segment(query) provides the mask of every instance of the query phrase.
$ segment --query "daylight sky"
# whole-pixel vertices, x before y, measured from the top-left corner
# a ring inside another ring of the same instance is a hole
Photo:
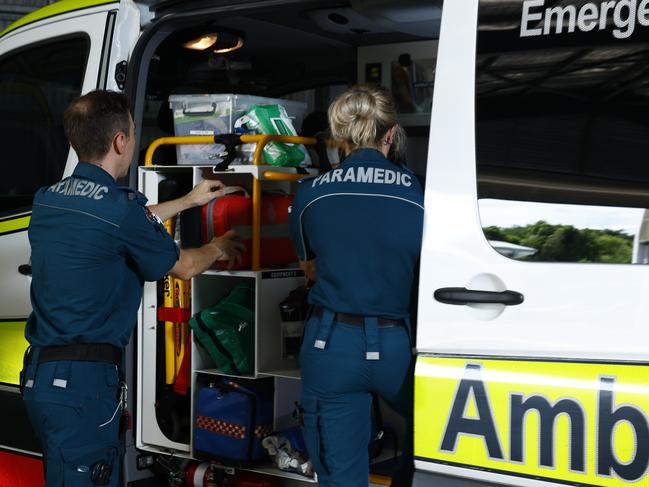
[[[527,202],[483,199],[479,201],[481,222],[483,227],[493,225],[501,227],[522,226],[542,220],[552,224],[565,224],[580,228],[624,230],[628,235],[635,235],[640,225],[644,209],[573,205],[561,204],[533,203]]]

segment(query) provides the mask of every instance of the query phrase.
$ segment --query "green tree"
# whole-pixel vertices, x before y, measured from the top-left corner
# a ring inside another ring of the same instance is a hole
[[[499,227],[495,226],[490,226],[482,228],[487,240],[505,241],[505,234],[504,230]]]
[[[503,227],[491,226],[483,228],[488,240],[498,240],[533,248],[537,250],[536,254],[524,260],[551,262],[590,262],[613,263],[630,263],[632,258],[633,237],[617,230],[578,229],[570,225],[552,225],[542,220],[535,223],[524,226]]]
[[[597,248],[599,262],[614,263],[626,263],[631,262],[633,246],[633,242],[624,235],[617,235],[603,234],[598,236],[593,240]]]

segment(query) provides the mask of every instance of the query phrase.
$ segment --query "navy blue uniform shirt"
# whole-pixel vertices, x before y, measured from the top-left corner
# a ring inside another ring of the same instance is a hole
[[[403,318],[408,316],[411,288],[421,246],[424,207],[422,190],[415,176],[410,171],[387,160],[379,151],[372,149],[359,149],[350,154],[339,167],[315,178],[302,181],[296,194],[290,217],[291,237],[300,260],[316,259],[316,282],[309,295],[310,302],[333,311],[359,315]]]
[[[158,280],[173,267],[179,255],[179,250],[160,222],[145,206],[146,198],[136,191],[117,186],[112,176],[99,167],[88,163],[79,163],[71,176],[49,187],[41,188],[35,195],[29,231],[33,279],[31,289],[32,313],[28,321],[25,333],[27,340],[34,346],[62,345],[72,343],[109,343],[122,348],[128,342],[142,295],[143,282]]]

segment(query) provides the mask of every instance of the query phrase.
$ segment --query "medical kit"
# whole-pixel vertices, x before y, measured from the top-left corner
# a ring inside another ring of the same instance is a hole
[[[252,374],[254,370],[254,346],[255,300],[254,291],[248,284],[240,283],[233,287],[228,295],[222,299],[215,305],[205,309],[195,315],[190,319],[189,323],[198,342],[208,353],[220,371],[227,374],[242,375]]]
[[[254,386],[227,378],[222,379],[199,389],[195,413],[194,446],[198,455],[216,459],[228,465],[248,465],[266,458],[266,454],[261,441],[273,431],[273,392],[264,389],[260,381],[256,381]]]
[[[246,114],[251,107],[268,105],[281,106],[291,127],[296,127],[300,127],[307,107],[306,103],[288,100],[237,94],[179,94],[169,96],[169,104],[173,114],[174,122],[174,131],[176,136],[200,135],[214,135],[236,133],[242,134],[249,133],[267,133],[265,132],[256,132],[252,126],[249,130],[241,127],[235,131],[235,122]],[[176,146],[178,165],[208,164],[219,161],[226,146],[219,144],[195,144]],[[232,164],[251,164],[255,145],[250,143],[239,147],[237,156]],[[284,132],[273,131],[268,133],[280,134]],[[296,135],[293,128],[292,133],[286,135]],[[286,125],[286,118],[282,121]]]
[[[280,104],[269,104],[267,105],[252,105],[245,115],[236,120],[234,127],[235,133],[298,136],[285,108]],[[311,161],[304,146],[279,142],[269,142],[263,149],[264,162],[269,165],[280,166],[309,166]]]
[[[240,264],[232,269],[251,269],[252,237],[252,215],[253,211],[252,198],[241,188],[239,193],[227,195],[214,199],[202,207],[202,235],[204,244],[208,242],[214,237],[222,235],[231,229],[238,233],[238,238],[245,246]],[[290,239],[288,219],[290,207],[293,201],[293,196],[280,192],[263,192],[261,200],[261,242],[260,261],[262,267],[280,267],[298,261]],[[213,266],[222,270],[226,268],[227,262],[217,261]]]

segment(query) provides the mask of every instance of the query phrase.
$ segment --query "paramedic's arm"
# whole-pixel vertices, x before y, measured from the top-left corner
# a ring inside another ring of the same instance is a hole
[[[185,280],[190,279],[208,269],[216,260],[223,261],[228,261],[228,269],[232,268],[235,264],[241,262],[241,253],[244,248],[243,244],[235,240],[237,233],[231,230],[219,237],[215,237],[208,243],[199,248],[189,249],[181,249],[179,258],[169,272],[173,276]]]
[[[223,182],[216,180],[204,180],[182,197],[155,205],[148,206],[149,210],[156,215],[163,221],[168,219],[187,209],[204,205],[221,194],[218,190],[224,187]]]
[[[315,281],[316,276],[315,267],[315,254],[311,249],[303,227],[303,221],[305,209],[309,198],[305,191],[304,187],[300,184],[289,212],[289,226],[291,239],[299,261],[300,268],[303,269],[306,275],[310,280]]]
[[[306,261],[300,260],[299,263],[300,268],[305,272],[305,274],[309,280],[314,281],[316,280],[316,272],[315,259]]]

